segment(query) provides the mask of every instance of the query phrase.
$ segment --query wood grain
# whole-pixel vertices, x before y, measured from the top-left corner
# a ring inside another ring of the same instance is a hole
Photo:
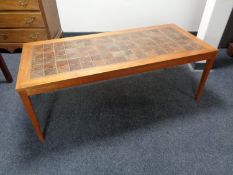
[[[207,80],[209,73],[214,63],[214,59],[207,59],[207,61],[202,75],[199,86],[197,90],[197,92],[195,98],[196,101],[199,101],[204,89],[205,84]],[[214,58],[216,54],[211,57]]]
[[[0,48],[5,49],[11,52],[18,48],[22,48],[22,43],[41,40],[56,38],[60,38],[62,35],[62,31],[60,23],[56,4],[56,0],[0,0]],[[31,30],[37,30],[36,32]]]
[[[0,10],[5,10],[3,11],[10,10],[39,10],[39,7],[38,0],[0,0]]]
[[[56,38],[60,38],[61,34],[58,33],[62,33],[62,31],[59,17],[57,7],[56,1],[54,0],[42,0],[38,2],[41,8],[42,13],[47,30],[48,28],[47,32],[49,39]],[[60,37],[57,37],[58,36]]]
[[[19,43],[30,42],[39,40],[43,40],[47,39],[47,31],[44,29],[0,29],[0,42],[3,43],[8,43],[15,42],[13,43],[21,42]]]
[[[43,133],[40,128],[39,122],[36,117],[32,104],[32,103],[29,96],[24,92],[20,92],[19,94],[21,98],[21,99],[26,111],[27,112],[29,117],[31,121],[35,131],[38,137],[43,144],[44,141],[44,137]]]
[[[44,22],[42,16],[43,15],[39,12],[3,12],[1,13],[0,14],[0,28],[37,28],[45,27]]]

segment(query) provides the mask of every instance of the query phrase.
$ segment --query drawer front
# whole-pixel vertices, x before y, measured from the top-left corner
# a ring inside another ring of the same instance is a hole
[[[20,12],[6,13],[2,12],[2,14],[0,11],[0,28],[7,28],[28,27],[32,28],[33,27],[43,27],[45,26],[43,20],[41,13],[39,12],[24,13]]]
[[[36,41],[42,40],[46,40],[47,38],[47,33],[46,29],[0,29],[0,43],[22,43]]]
[[[39,7],[38,0],[0,0],[0,10],[39,10]]]

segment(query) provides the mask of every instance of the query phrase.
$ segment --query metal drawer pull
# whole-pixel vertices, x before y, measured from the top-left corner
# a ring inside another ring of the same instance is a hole
[[[25,8],[28,6],[29,0],[19,0],[18,4],[19,6],[23,6]]]
[[[33,16],[33,17],[26,18],[26,24],[28,25],[32,25],[36,19],[37,18]]]
[[[3,40],[7,40],[8,38],[7,34],[0,34],[0,37],[4,38],[3,39]]]
[[[33,41],[37,40],[40,34],[38,33],[34,33],[30,35],[30,39],[35,40]]]

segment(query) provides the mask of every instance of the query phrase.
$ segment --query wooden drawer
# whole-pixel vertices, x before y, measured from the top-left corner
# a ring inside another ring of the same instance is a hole
[[[43,27],[45,26],[43,20],[42,16],[40,12],[22,13],[23,12],[5,13],[6,12],[2,13],[0,11],[0,28],[15,28],[20,27],[18,28],[27,27],[31,27],[29,28],[36,27]]]
[[[39,10],[39,7],[38,0],[0,0],[0,10]]]
[[[46,40],[47,38],[47,33],[46,29],[0,29],[0,42],[3,43],[22,43],[41,40]]]

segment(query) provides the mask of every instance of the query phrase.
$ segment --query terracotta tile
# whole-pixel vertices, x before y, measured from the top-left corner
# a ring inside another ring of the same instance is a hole
[[[66,50],[58,50],[60,51],[56,51],[55,54],[57,56],[61,56],[66,54],[65,51]]]
[[[76,48],[76,41],[69,41],[64,43],[65,45],[66,50],[67,49],[72,48]]]
[[[50,75],[57,74],[57,70],[55,69],[46,69],[45,71],[45,75]]]
[[[42,57],[40,56],[36,57],[35,56],[32,60],[36,62],[43,62],[44,59],[42,55]]]
[[[124,56],[124,52],[120,51],[115,51],[117,52],[112,52],[112,56],[115,57],[119,57]]]
[[[76,54],[77,56],[84,57],[89,55],[88,51],[84,49],[79,49]]]
[[[45,44],[44,47],[44,52],[48,52],[53,50],[53,45],[51,44]]]
[[[57,69],[58,73],[63,73],[71,71],[70,70],[70,68],[66,66],[66,67],[59,68]]]
[[[114,57],[110,59],[107,59],[106,62],[108,64],[113,64],[122,62],[126,61],[125,57],[123,56],[119,56],[121,57]]]
[[[77,59],[81,57],[80,55],[74,54],[70,54],[70,53],[66,55],[66,58],[69,59]]]
[[[81,64],[84,63],[91,63],[92,62],[92,58],[90,57],[81,57],[79,60]]]
[[[55,56],[54,58],[50,58],[44,59],[44,64],[51,63],[55,63]]]
[[[39,51],[37,52],[34,54],[33,53],[33,57],[38,58],[39,57],[43,57],[44,54],[42,50],[42,52]]]
[[[99,60],[94,60],[92,61],[93,65],[94,66],[98,66],[105,65],[107,63],[102,59],[97,59]]]
[[[35,54],[39,52],[43,52],[44,47],[42,46],[44,45],[36,45],[38,46],[34,46],[33,51],[34,53],[35,51]]]
[[[98,50],[96,48],[92,47],[88,48],[90,49],[86,49],[88,55],[94,55],[98,54]]]
[[[153,57],[157,55],[161,55],[189,50],[195,50],[203,48],[192,41],[185,36],[171,28],[167,28],[150,30],[125,34],[120,34],[90,39],[77,40],[65,42],[59,42],[50,44],[34,46],[32,56],[31,77],[36,77],[43,76],[76,70],[109,64],[112,64],[139,59],[147,57]]]
[[[48,63],[44,65],[44,68],[45,70],[50,69],[55,69],[56,67],[55,63]]]
[[[93,67],[93,65],[91,61],[86,61],[84,62],[80,62],[82,68],[86,68]]]
[[[74,64],[70,65],[70,70],[72,71],[76,70],[80,70],[82,68],[80,63],[76,64]]]
[[[203,48],[201,46],[193,42],[192,41],[189,45],[191,46],[192,50],[197,50]]]
[[[54,48],[64,48],[65,44],[64,46],[64,42],[56,42],[53,44]]]
[[[98,60],[102,59],[102,56],[100,55],[91,55],[91,59],[94,60]]]
[[[69,65],[68,61],[64,60],[65,61],[58,61],[56,62],[57,66],[58,67],[62,67],[68,65]]]
[[[33,72],[34,71],[39,71],[43,70],[43,65],[39,66],[37,66],[31,67],[31,71]]]
[[[57,69],[59,73],[64,72],[66,72],[70,70],[69,64],[68,61],[58,61],[57,64]]]
[[[162,55],[166,53],[163,49],[157,49],[156,51],[158,55]]]
[[[112,53],[103,53],[100,55],[101,59],[105,60],[110,59],[114,58],[113,57]]]
[[[78,52],[78,49],[74,47],[75,48],[69,48],[65,49],[65,52],[68,53],[74,53]]]
[[[44,55],[44,59],[46,59],[55,58],[55,54],[52,52],[48,52],[50,53],[45,53]]]
[[[43,70],[39,70],[35,71],[31,71],[31,76],[30,74],[31,78],[36,78],[44,76],[44,74]]]
[[[80,64],[80,63],[79,59],[70,59],[68,60],[69,64],[69,65]]]
[[[55,59],[58,61],[66,60],[66,56],[64,55],[60,56],[56,56]]]

